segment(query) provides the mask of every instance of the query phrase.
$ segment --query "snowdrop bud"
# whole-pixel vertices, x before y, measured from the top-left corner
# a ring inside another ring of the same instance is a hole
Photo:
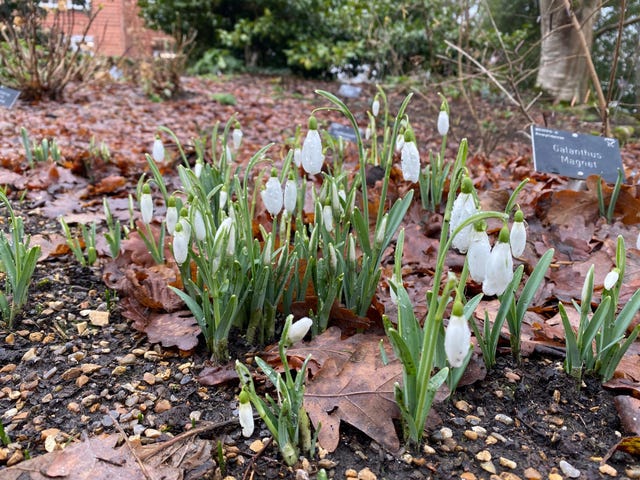
[[[581,294],[581,304],[585,306],[585,303],[590,302],[591,297],[591,293],[593,289],[594,266],[593,263],[587,273],[582,289]]]
[[[452,310],[452,314],[447,327],[445,335],[445,351],[450,365],[455,368],[462,366],[465,359],[469,351],[470,346],[471,334],[467,321],[463,315],[463,307],[461,302],[456,301]]]
[[[188,241],[190,240],[191,236],[191,224],[189,221],[189,211],[184,207],[180,210],[180,215],[178,223],[182,226],[182,229]]]
[[[261,195],[265,207],[270,214],[275,217],[281,210],[283,206],[283,193],[281,185],[276,175],[275,168],[271,176],[267,182],[264,189],[262,190]]]
[[[294,165],[295,163],[296,167],[300,167],[301,165],[301,149],[299,148],[295,148],[294,150],[293,157]]]
[[[233,219],[229,218],[230,222],[229,227],[227,239],[227,247],[226,252],[228,256],[233,256],[235,252],[235,246],[236,248],[235,239],[235,223]]]
[[[328,232],[332,232],[334,228],[333,219],[333,211],[331,205],[324,205],[322,211],[322,221],[324,226]]]
[[[285,185],[284,192],[284,207],[287,212],[291,214],[295,211],[297,202],[297,185],[296,181],[291,174]]]
[[[200,178],[202,172],[203,166],[203,164],[202,159],[198,159],[196,162],[196,164],[194,166],[194,175],[197,177],[195,178]]]
[[[370,127],[368,126],[365,130],[365,140],[369,140],[371,136],[372,131]]]
[[[405,138],[404,135],[400,134],[396,137],[396,139],[395,148],[397,152],[400,152],[401,151],[403,147],[405,142]]]
[[[620,271],[618,268],[614,268],[607,274],[604,280],[604,287],[606,290],[610,290],[614,288],[617,283],[619,279],[619,275]]]
[[[486,222],[482,220],[475,223],[470,235],[470,241],[467,253],[467,259],[470,277],[475,281],[480,283],[484,281],[486,270],[486,264],[490,254],[491,248],[488,236],[486,232]]]
[[[384,238],[386,234],[386,230],[388,218],[388,213],[383,216],[379,226],[378,227],[376,231],[376,234],[374,242],[375,245],[378,246],[382,245]]]
[[[178,220],[178,213],[176,205],[176,198],[172,196],[168,199],[165,219],[165,223],[167,231],[171,236],[173,234]]]
[[[414,183],[418,182],[420,171],[420,159],[418,150],[415,141],[415,137],[411,129],[407,129],[404,136],[404,143],[401,150],[401,166],[404,180]]]
[[[374,117],[377,117],[379,113],[380,107],[380,103],[376,95],[372,104],[372,113]]]
[[[303,339],[311,327],[314,322],[308,317],[303,317],[295,322],[291,324],[291,325],[288,331],[287,340],[288,344],[292,345]]]
[[[228,194],[226,186],[224,186],[220,189],[219,194],[219,209],[223,209],[226,204],[227,198],[228,198]]]
[[[188,255],[188,251],[189,239],[181,223],[176,223],[175,230],[173,236],[173,251],[174,257],[177,264],[182,265],[186,260]]]
[[[263,265],[271,265],[272,255],[272,237],[273,236],[269,235],[266,240],[264,244],[262,256],[262,259]]]
[[[511,254],[509,242],[509,229],[505,226],[500,231],[498,243],[493,248],[486,263],[486,273],[483,285],[483,293],[488,296],[495,295],[501,295],[513,278],[513,260]]]
[[[241,144],[243,136],[243,132],[240,127],[240,123],[236,122],[232,133],[232,140],[235,151],[236,149],[237,151]]]
[[[335,248],[331,242],[328,247],[329,253],[329,266],[332,272],[336,273],[338,268],[337,254]]]
[[[245,390],[242,390],[239,396],[239,405],[238,409],[239,421],[242,428],[242,435],[245,437],[249,437],[253,434],[254,430],[254,422],[252,406],[251,405],[249,395]]]
[[[162,163],[165,159],[165,150],[162,141],[159,136],[156,136],[152,147],[152,157],[156,163]]]
[[[437,123],[437,128],[440,135],[443,136],[447,135],[449,130],[449,116],[447,112],[442,109],[439,113]]]
[[[524,223],[524,219],[522,211],[519,209],[514,216],[514,222],[512,226],[510,237],[511,250],[514,257],[519,257],[523,253],[526,246],[526,229]]]
[[[143,184],[142,191],[140,199],[140,209],[142,217],[143,222],[147,225],[151,223],[153,216],[153,200],[151,194],[151,190],[149,184]]]
[[[470,178],[466,176],[462,179],[461,192],[455,200],[451,212],[451,218],[449,226],[449,234],[452,235],[459,226],[472,215],[478,212],[472,192],[473,190],[473,184]],[[470,235],[473,227],[470,224],[461,230],[452,240],[452,247],[463,253],[467,252],[470,242]]]
[[[321,171],[324,160],[324,156],[322,152],[321,138],[317,129],[317,120],[312,115],[309,120],[309,128],[301,149],[301,163],[304,170],[311,175],[315,175]]]
[[[350,233],[349,236],[348,250],[347,254],[350,265],[355,267],[357,260],[356,249],[355,240],[353,234]]]
[[[196,239],[199,241],[204,241],[206,234],[206,229],[203,216],[200,208],[192,207],[195,209],[193,215],[193,226],[195,233]]]

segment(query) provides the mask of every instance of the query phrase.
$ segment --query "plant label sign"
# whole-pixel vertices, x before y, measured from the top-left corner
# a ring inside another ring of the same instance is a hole
[[[354,142],[354,144],[357,140],[356,132],[352,127],[343,125],[338,123],[331,123],[329,127],[328,132],[332,137],[337,138],[341,138],[347,141]]]
[[[15,103],[21,91],[16,90],[0,85],[0,105],[6,108],[11,109]]]
[[[623,171],[622,161],[617,139],[550,129],[532,125],[531,133],[534,167],[536,171],[557,174],[576,179],[585,179],[591,175],[599,175],[608,183],[616,183],[619,170]]]

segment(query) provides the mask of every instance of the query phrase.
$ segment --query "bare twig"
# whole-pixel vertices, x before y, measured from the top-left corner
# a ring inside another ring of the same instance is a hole
[[[624,26],[626,4],[626,0],[621,0],[620,5],[620,16],[618,25],[618,29],[612,64],[610,74],[606,101],[607,107],[610,103],[612,98],[613,90],[619,57]]]
[[[143,462],[139,457],[131,444],[127,434],[126,434],[117,420],[117,419],[110,415],[113,421],[116,428],[123,437],[127,446],[133,457],[134,457],[140,468],[140,469],[147,480],[155,480],[154,478],[147,469]]]
[[[252,471],[253,473],[253,467],[258,458],[264,453],[271,443],[274,437],[270,437],[264,444],[262,449],[261,449],[251,458],[243,476],[243,480],[248,480],[248,478],[253,476]]]

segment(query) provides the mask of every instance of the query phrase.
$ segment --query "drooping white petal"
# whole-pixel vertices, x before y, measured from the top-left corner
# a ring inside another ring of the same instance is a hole
[[[153,216],[153,201],[152,197],[150,193],[142,193],[140,200],[140,207],[142,219],[145,224],[150,224],[152,220]]]
[[[167,232],[171,235],[173,234],[178,220],[178,212],[176,206],[171,206],[171,205],[167,207],[165,221]]]
[[[610,290],[615,286],[618,281],[619,277],[619,273],[618,269],[612,269],[606,276],[604,280],[604,288],[608,290]]]
[[[233,132],[232,133],[232,139],[235,151],[236,150],[240,147],[242,141],[243,135],[243,131],[239,128],[234,128]]]
[[[194,212],[193,219],[193,225],[195,233],[196,239],[199,241],[203,241],[206,236],[206,229],[203,216],[200,209],[196,208]]]
[[[486,273],[486,266],[491,250],[489,239],[486,231],[477,231],[473,228],[470,234],[470,241],[467,253],[467,257],[470,277],[475,281],[479,283],[484,281]]]
[[[242,428],[242,435],[245,437],[249,437],[253,434],[254,430],[254,425],[253,412],[251,404],[248,400],[245,402],[240,402],[238,409],[239,421]]]
[[[281,185],[277,177],[270,177],[261,193],[262,199],[266,209],[272,216],[276,216],[281,210],[283,206],[283,193]]]
[[[374,117],[377,117],[379,113],[380,107],[380,103],[378,99],[375,99],[372,104],[372,113]]]
[[[301,149],[301,165],[306,172],[311,175],[315,175],[321,171],[324,160],[324,156],[322,151],[321,139],[318,130],[310,129],[307,133]]]
[[[437,126],[438,131],[441,136],[447,135],[449,128],[449,116],[447,112],[443,110],[441,110],[438,115]]]
[[[322,214],[322,220],[327,232],[332,232],[334,228],[333,217],[333,211],[331,205],[326,205],[323,207]]]
[[[513,261],[509,243],[503,242],[498,242],[493,248],[489,256],[486,266],[486,272],[483,284],[483,293],[489,296],[502,294],[513,277]]]
[[[469,351],[470,346],[471,334],[468,324],[465,318],[461,316],[452,315],[449,321],[445,334],[445,350],[449,364],[453,367],[461,367]]]
[[[420,171],[420,159],[418,150],[414,141],[405,141],[401,151],[401,165],[403,176],[405,180],[413,183],[418,182]]]
[[[189,240],[187,236],[185,231],[180,228],[176,228],[173,237],[173,251],[174,257],[177,264],[182,265],[186,261],[188,254],[188,248]]]
[[[301,149],[299,148],[295,148],[294,150],[293,157],[294,165],[295,163],[296,167],[300,167],[301,165]]]
[[[396,151],[399,152],[401,151],[403,147],[405,142],[404,135],[401,134],[397,136],[395,146]]]
[[[297,202],[297,182],[293,179],[288,179],[285,185],[284,192],[284,206],[285,210],[289,213],[293,213],[295,211]]]
[[[196,178],[200,178],[202,171],[203,167],[203,163],[199,161],[194,165],[194,176],[195,174]]]
[[[152,157],[156,163],[160,163],[164,161],[165,157],[165,150],[162,141],[159,137],[156,137],[153,144],[152,149]]]
[[[287,340],[290,346],[303,339],[311,327],[313,323],[312,319],[308,317],[302,317],[291,325],[288,331]]]
[[[510,237],[511,250],[514,257],[519,257],[523,253],[526,246],[526,230],[524,222],[515,221],[512,226]]]
[[[452,208],[450,224],[450,235],[466,220],[472,215],[478,212],[473,195],[469,193],[465,193],[461,192],[455,200]],[[452,240],[452,246],[464,254],[468,250],[470,241],[470,234],[473,229],[473,225],[468,225],[461,230]]]

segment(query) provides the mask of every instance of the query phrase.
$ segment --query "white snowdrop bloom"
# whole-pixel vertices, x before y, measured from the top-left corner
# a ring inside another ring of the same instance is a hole
[[[152,148],[152,157],[156,163],[162,163],[165,159],[165,151],[164,146],[160,137],[156,136]]]
[[[495,295],[501,295],[513,278],[513,260],[509,243],[509,232],[507,228],[503,227],[500,233],[499,240],[492,250],[487,261],[485,278],[483,284],[483,293],[488,296]]]
[[[184,231],[181,223],[177,223],[175,229],[173,236],[173,246],[172,246],[174,257],[177,264],[182,265],[186,261],[188,254],[189,243],[189,239],[185,231]]]
[[[478,227],[474,226],[470,234],[470,238],[469,247],[467,253],[467,258],[470,277],[475,281],[479,283],[483,283],[486,272],[486,266],[491,250],[489,238],[486,232],[486,222],[475,222],[480,224]]]
[[[292,345],[302,340],[305,336],[311,327],[314,322],[308,317],[303,317],[291,324],[291,325],[288,331],[287,340],[288,344]]]
[[[322,221],[325,227],[328,232],[332,232],[334,228],[333,217],[333,210],[331,205],[324,205],[322,211]]]
[[[309,118],[309,128],[301,149],[301,163],[304,170],[311,175],[315,175],[321,171],[324,160],[324,156],[322,150],[321,138],[317,129],[317,121],[314,116]]]
[[[404,135],[399,134],[396,138],[395,148],[397,152],[400,152],[402,149],[404,145],[405,141]]]
[[[272,216],[276,216],[282,210],[283,204],[283,193],[281,185],[277,177],[275,176],[271,176],[265,186],[261,193],[261,196],[266,209]]]
[[[174,233],[175,227],[178,221],[178,213],[176,205],[175,197],[170,197],[168,201],[168,205],[166,210],[165,221],[167,232],[171,235]]]
[[[206,236],[206,229],[203,216],[201,210],[194,206],[195,210],[193,216],[193,227],[195,234],[196,239],[199,241],[203,241]]]
[[[375,98],[372,104],[372,113],[374,117],[377,117],[379,113],[380,109],[380,103],[378,99],[376,98]]]
[[[449,120],[449,114],[444,109],[439,112],[437,123],[437,128],[440,135],[443,136],[447,135],[450,127]]]
[[[226,244],[226,253],[230,256],[232,256],[235,250],[235,225],[234,221],[231,217],[227,217],[221,222],[216,231],[214,238],[214,250],[217,257],[222,255],[222,249]]]
[[[232,140],[235,151],[236,149],[237,151],[240,146],[243,138],[243,132],[239,126],[238,124],[233,130],[232,133]]]
[[[414,183],[418,182],[420,171],[420,159],[418,150],[412,132],[408,131],[405,135],[405,141],[401,151],[401,166],[404,180]]]
[[[365,130],[365,140],[369,140],[371,137],[372,130],[368,125],[367,128]]]
[[[191,235],[192,227],[188,217],[189,214],[187,209],[183,207],[180,212],[180,214],[178,222],[181,226],[183,230],[188,241],[191,239]]]
[[[608,290],[610,290],[614,288],[617,283],[619,279],[619,272],[620,272],[618,268],[614,268],[607,274],[604,280],[604,288]]]
[[[462,183],[461,191],[455,200],[452,208],[451,217],[449,228],[450,236],[466,220],[472,215],[478,212],[472,192],[473,186],[471,179],[468,177],[464,177]],[[470,235],[473,229],[473,225],[466,225],[452,240],[452,247],[463,253],[468,251],[470,240]]]
[[[525,229],[523,214],[521,210],[518,210],[514,217],[514,222],[512,226],[510,237],[511,250],[514,257],[519,257],[523,253],[526,246],[526,227]]]
[[[242,428],[242,435],[245,437],[249,437],[253,434],[254,430],[254,423],[253,412],[248,393],[243,390],[239,396],[239,404],[238,408],[239,422]]]
[[[144,184],[142,188],[142,192],[140,198],[140,209],[143,222],[147,225],[151,223],[153,216],[153,199],[152,199],[150,186],[148,184]]]
[[[285,184],[284,193],[284,207],[287,212],[291,214],[295,211],[297,202],[297,184],[295,179],[289,178]]]
[[[222,209],[225,207],[228,196],[227,190],[225,186],[223,186],[219,192],[219,208]]]
[[[301,165],[301,149],[299,148],[295,148],[293,154],[293,160],[296,167],[300,167]]]
[[[200,178],[202,172],[203,166],[203,162],[200,160],[198,160],[194,166],[194,176],[195,174],[196,178]]]
[[[227,160],[231,160],[233,156],[232,153],[230,146],[227,144],[225,148],[225,156]]]
[[[453,308],[452,314],[445,332],[445,350],[448,361],[451,367],[461,367],[469,351],[471,343],[471,333],[467,321],[463,315],[463,308],[461,302],[456,302]]]

